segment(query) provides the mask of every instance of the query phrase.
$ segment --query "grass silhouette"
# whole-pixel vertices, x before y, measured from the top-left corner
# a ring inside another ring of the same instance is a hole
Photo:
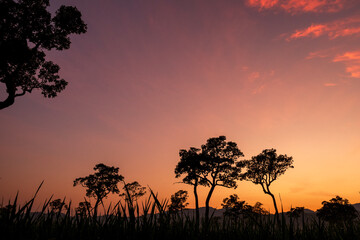
[[[32,198],[23,205],[18,205],[18,195],[6,206],[1,206],[0,217],[0,232],[4,239],[109,239],[241,239],[285,239],[293,240],[300,239],[360,239],[360,222],[358,218],[352,221],[345,221],[340,224],[332,224],[315,217],[304,221],[304,215],[295,217],[290,214],[285,214],[282,209],[280,223],[271,214],[261,215],[242,214],[236,221],[232,218],[226,217],[211,217],[210,223],[206,228],[202,227],[205,223],[203,218],[198,230],[194,215],[187,214],[183,211],[173,212],[167,211],[170,201],[158,199],[157,195],[151,188],[149,197],[140,203],[125,200],[109,205],[106,209],[103,204],[104,213],[94,218],[93,213],[90,208],[85,214],[77,211],[72,211],[71,202],[67,203],[68,207],[61,210],[61,206],[65,206],[65,198],[57,211],[52,211],[50,205],[52,197],[45,201],[39,213],[34,211],[34,201],[43,183],[42,182]]]

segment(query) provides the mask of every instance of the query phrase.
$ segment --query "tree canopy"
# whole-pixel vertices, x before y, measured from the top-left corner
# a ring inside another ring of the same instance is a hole
[[[84,202],[79,202],[79,204],[77,208],[75,210],[76,214],[77,214],[82,217],[90,216],[90,212],[92,208],[90,202],[86,201],[82,201]]]
[[[270,213],[262,207],[263,203],[257,202],[252,206],[248,204],[244,201],[240,201],[240,200],[237,194],[233,194],[228,197],[223,199],[222,207],[225,209],[224,216],[226,216],[236,220],[242,214],[244,218],[257,216],[262,215],[266,215]]]
[[[130,201],[132,202],[136,201],[146,193],[146,187],[143,187],[136,181],[133,182],[124,184],[123,191],[124,189],[124,193],[120,194],[120,196],[124,197],[126,201]]]
[[[201,162],[201,178],[205,185],[210,187],[206,200],[205,205],[205,220],[208,221],[209,217],[209,203],[214,190],[216,186],[222,186],[228,188],[236,188],[237,186],[236,180],[238,180],[241,173],[242,165],[238,163],[238,158],[245,156],[239,149],[236,143],[231,141],[227,142],[225,136],[220,136],[213,138],[209,138],[205,144],[201,146],[201,153],[202,157]]]
[[[81,13],[74,6],[62,6],[56,11],[55,16],[51,16],[51,13],[46,9],[49,5],[49,0],[0,0],[0,82],[5,85],[7,94],[4,100],[0,100],[0,110],[10,106],[15,102],[15,98],[30,93],[35,89],[39,89],[44,97],[51,98],[56,97],[58,93],[65,89],[67,82],[58,75],[60,67],[51,61],[46,60],[46,52],[54,49],[59,50],[69,49],[71,43],[69,35],[85,33],[87,28],[81,17]]]
[[[224,210],[225,208],[224,216],[226,216],[228,217],[236,220],[240,215],[250,207],[245,201],[240,201],[240,200],[237,194],[233,194],[228,197],[223,199],[223,203],[221,204],[223,208]]]
[[[270,188],[271,183],[275,181],[279,176],[283,175],[288,168],[293,168],[293,158],[286,155],[277,155],[276,149],[266,149],[256,156],[254,156],[249,160],[244,160],[238,164],[242,167],[246,167],[246,173],[242,174],[241,178],[252,182],[255,184],[260,184],[265,194],[269,194],[272,198],[276,214],[278,216],[278,210],[275,198],[273,194],[271,193]]]
[[[61,212],[63,209],[66,210],[68,209],[68,205],[66,205],[64,200],[58,199],[54,199],[56,200],[51,201],[49,204],[51,211],[51,212],[56,213]]]
[[[289,217],[297,219],[298,218],[302,215],[304,214],[304,212],[305,208],[303,207],[294,207],[296,208],[291,207],[290,211],[287,214]]]
[[[180,160],[177,165],[175,169],[175,174],[176,178],[183,176],[182,181],[183,183],[188,184],[193,186],[193,190],[195,199],[195,206],[196,226],[199,226],[199,220],[200,216],[199,211],[199,203],[197,191],[197,187],[200,185],[206,185],[206,182],[201,178],[202,168],[201,161],[202,157],[200,153],[200,149],[192,147],[188,150],[182,149],[179,151]]]
[[[203,158],[202,159],[202,179],[207,185],[212,186],[221,186],[229,188],[237,188],[236,181],[238,178],[242,168],[236,165],[238,157],[243,157],[244,155],[238,148],[237,144],[234,142],[226,142],[226,136],[220,136],[216,138],[209,138],[206,144],[202,145],[201,149]]]
[[[176,178],[183,176],[182,182],[191,185],[206,184],[203,182],[201,182],[201,171],[202,173],[201,158],[200,149],[192,147],[191,146],[189,150],[181,149],[179,152],[180,160],[177,165],[175,169],[175,174]]]
[[[355,208],[351,205],[347,199],[344,199],[338,196],[327,201],[323,201],[322,204],[322,208],[318,209],[316,213],[319,218],[329,222],[333,224],[337,224],[354,220],[358,215],[358,214]]]
[[[220,137],[209,138],[206,143],[199,148],[191,147],[187,150],[182,149],[179,153],[180,157],[180,160],[175,169],[176,178],[183,176],[182,182],[194,186],[194,190],[196,210],[196,221],[199,222],[199,212],[197,190],[197,186],[202,185],[202,186],[211,187],[206,198],[205,207],[205,220],[208,221],[209,217],[209,205],[211,197],[216,186],[222,186],[228,188],[237,188],[236,180],[238,180],[241,172],[241,165],[238,164],[238,158],[244,156],[242,152],[238,148],[237,144],[231,141],[227,142],[225,136],[218,136]]]
[[[118,188],[117,184],[124,179],[122,175],[119,174],[119,168],[115,167],[111,167],[101,163],[97,164],[94,166],[95,174],[91,174],[85,177],[76,178],[74,181],[74,186],[80,185],[86,188],[86,197],[95,197],[96,201],[94,208],[94,216],[96,216],[96,211],[99,204],[103,199],[107,197],[109,193],[118,193],[120,192]]]
[[[180,190],[175,193],[176,194],[171,195],[170,201],[171,201],[169,206],[168,207],[170,212],[177,212],[183,210],[189,204],[187,203],[186,203],[188,196],[188,192],[183,190]]]

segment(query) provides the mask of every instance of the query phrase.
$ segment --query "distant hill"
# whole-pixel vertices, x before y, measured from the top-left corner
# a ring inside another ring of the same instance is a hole
[[[357,204],[352,204],[356,210],[360,213],[360,203],[355,203]]]
[[[225,210],[223,209],[217,209],[210,207],[210,216],[212,213],[214,217],[222,217]],[[305,207],[304,212],[307,217],[315,217],[317,212],[310,209],[306,209]],[[188,216],[195,216],[195,209],[187,209],[183,210],[183,213]],[[359,213],[360,215],[360,203],[355,203],[357,204],[352,204],[354,207]],[[200,209],[199,207],[200,215],[200,216],[204,216],[205,214],[205,207],[201,207]],[[285,213],[287,213],[286,211]]]
[[[224,212],[225,212],[225,209],[217,209],[210,207],[210,215],[213,214],[213,216],[222,217]],[[184,214],[189,215],[195,214],[195,209],[184,209],[183,212]],[[315,211],[308,209],[304,209],[304,213],[307,214],[315,214]],[[202,208],[199,208],[200,215],[203,216],[205,215],[205,207],[200,207]],[[360,202],[359,204],[359,211],[360,209]],[[287,213],[286,211],[285,213]]]
[[[210,207],[209,210],[209,214],[212,215],[212,213],[214,217],[222,217],[225,210],[223,209],[217,209]],[[183,212],[185,215],[190,216],[195,216],[195,209],[184,209]],[[200,216],[205,216],[205,207],[200,207],[199,210]]]
[[[305,207],[304,212],[306,214],[313,214],[316,212],[310,209],[306,209]]]
[[[223,217],[223,215],[225,211],[225,209],[218,209],[210,207],[209,212],[210,216],[215,217]],[[314,219],[312,218],[316,217],[316,211],[314,211],[310,209],[304,209],[305,217],[305,218],[310,219]],[[191,217],[195,217],[195,209],[184,209],[183,212],[184,215]],[[205,216],[205,207],[201,207],[200,209],[199,207],[200,216],[203,217]],[[354,207],[359,213],[360,215],[360,203],[355,203],[357,204],[352,204]],[[33,215],[37,216],[41,214],[40,212],[32,212]],[[63,213],[61,213],[62,218],[64,216],[66,215]],[[284,212],[286,217],[288,212]],[[47,215],[46,212],[45,215]],[[98,217],[103,217],[101,216],[100,216]]]

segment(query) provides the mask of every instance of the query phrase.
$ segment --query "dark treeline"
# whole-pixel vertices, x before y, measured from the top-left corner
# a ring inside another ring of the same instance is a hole
[[[182,182],[192,186],[195,203],[195,210],[187,209],[189,193],[183,190],[176,191],[168,200],[160,200],[151,188],[145,188],[136,181],[128,182],[119,172],[119,168],[101,163],[94,166],[94,173],[74,179],[74,186],[80,185],[86,189],[86,197],[76,208],[64,199],[49,199],[45,201],[40,211],[35,212],[33,205],[41,185],[32,199],[20,207],[17,195],[13,201],[0,205],[0,232],[4,239],[190,239],[360,239],[360,222],[357,211],[347,200],[338,196],[322,203],[322,207],[313,215],[306,214],[304,207],[294,207],[288,212],[279,211],[274,195],[270,190],[270,185],[289,168],[293,168],[293,158],[286,155],[277,155],[276,149],[266,149],[249,160],[238,160],[244,156],[234,142],[227,142],[225,136],[211,138],[200,148],[191,147],[187,150],[180,150],[180,159],[175,168],[175,177],[182,178]],[[261,186],[263,191],[272,198],[275,211],[274,215],[263,209],[260,201],[252,206],[241,200],[236,193],[224,198],[222,205],[222,216],[214,215],[209,203],[216,186],[235,189],[240,180],[247,180]],[[205,211],[200,211],[197,186],[204,186],[209,188],[205,203]],[[105,207],[104,200],[111,194],[118,194],[120,200]],[[149,190],[149,196],[144,199],[145,192]],[[89,203],[91,198],[95,200],[94,204]],[[103,212],[99,215],[99,207]]]

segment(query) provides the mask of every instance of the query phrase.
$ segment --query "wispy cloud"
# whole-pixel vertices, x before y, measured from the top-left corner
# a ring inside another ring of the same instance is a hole
[[[280,1],[278,0],[248,0],[248,4],[253,7],[257,7],[261,9],[265,9],[272,8],[278,5]]]
[[[323,85],[326,87],[334,87],[338,85],[335,83],[324,83]]]
[[[261,84],[261,85],[257,87],[254,89],[253,88],[252,94],[255,94],[253,95],[257,94],[262,93],[266,86],[266,84]]]
[[[312,52],[310,52],[306,58],[307,59],[322,58],[327,58],[331,56],[330,51],[331,50],[326,49],[325,50],[321,50]]]
[[[290,0],[288,1],[282,1],[284,2],[281,6],[288,12],[292,13],[305,12],[335,12],[339,11],[344,8],[344,3],[345,5],[346,0]]]
[[[360,50],[358,51],[351,51],[340,54],[337,53],[339,50],[335,48],[329,48],[331,49],[326,49],[313,52],[310,52],[306,58],[307,59],[322,58],[326,58],[333,59],[330,61],[335,62],[341,62],[345,64],[346,68],[346,72],[350,74],[350,77],[355,78],[360,78]],[[338,85],[339,84],[331,83],[324,83],[325,88],[326,87],[333,87]]]
[[[347,52],[341,55],[336,56],[333,60],[333,62],[344,62],[346,66],[346,72],[348,72],[352,78],[360,78],[360,49],[359,51]]]
[[[274,84],[274,82],[275,70],[271,70],[266,72],[260,71],[262,72],[256,71],[249,71],[249,72],[247,76],[247,85],[250,90],[251,88],[251,93],[255,95],[256,94],[260,94],[264,92],[270,86]]]
[[[331,22],[330,23],[314,24],[304,29],[295,30],[295,32],[291,34],[287,38],[288,41],[300,38],[309,37],[315,38],[326,35],[330,39],[335,39],[339,37],[342,37],[354,35],[360,35],[360,17],[356,16],[357,17],[352,17]]]
[[[258,72],[253,72],[248,75],[248,80],[251,82],[253,82],[260,77],[260,73]]]
[[[262,92],[265,89],[266,85],[266,84],[259,82],[256,81],[260,78],[260,73],[258,72],[253,72],[248,75],[248,79],[249,83],[251,83],[253,88],[252,93],[253,94],[258,94]],[[262,75],[261,77],[263,77]]]
[[[242,71],[246,71],[250,68],[247,66],[242,66],[241,69]]]
[[[291,14],[295,14],[307,12],[337,12],[341,10],[345,7],[345,3],[349,0],[248,0],[247,2],[249,6],[258,8],[260,11],[265,9],[282,10],[287,12]]]

